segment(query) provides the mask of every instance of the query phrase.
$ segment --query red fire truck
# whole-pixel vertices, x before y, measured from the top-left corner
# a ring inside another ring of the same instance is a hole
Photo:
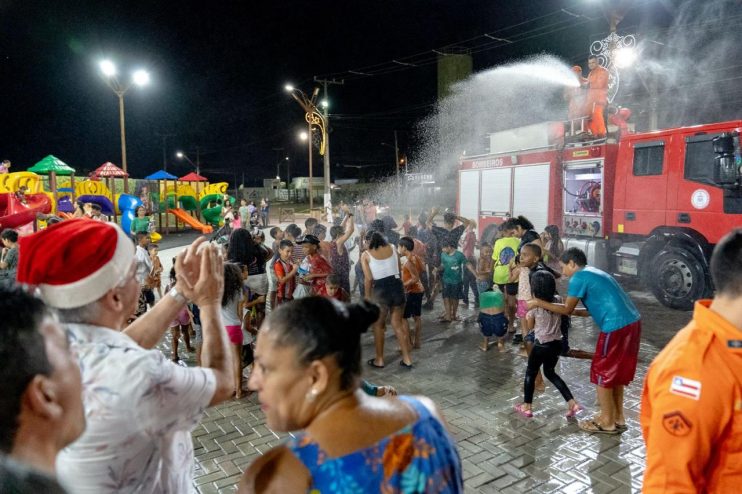
[[[540,232],[548,224],[559,225],[566,247],[579,247],[586,252],[590,264],[623,277],[639,277],[662,304],[672,308],[689,310],[696,299],[709,296],[713,290],[709,272],[709,258],[715,243],[732,228],[742,226],[742,173],[740,157],[740,139],[742,120],[640,133],[626,133],[617,140],[565,144],[565,123],[551,122],[490,134],[490,154],[463,157],[460,162],[457,206],[460,215],[477,220],[481,240],[492,243],[498,225],[510,216],[525,215]]]

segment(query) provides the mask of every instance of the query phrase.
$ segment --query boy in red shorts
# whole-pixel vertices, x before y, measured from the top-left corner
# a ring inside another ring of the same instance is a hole
[[[627,430],[623,409],[624,387],[633,380],[637,364],[641,330],[640,314],[633,303],[612,276],[598,269],[587,266],[587,260],[584,252],[577,248],[570,248],[561,255],[560,262],[564,276],[570,277],[567,299],[565,305],[558,305],[535,299],[529,302],[529,308],[540,307],[559,314],[571,315],[579,301],[583,303],[601,331],[597,344],[591,367],[591,382],[597,386],[598,399],[600,406],[600,414],[593,419],[580,422],[579,426],[584,431],[593,433],[616,434]]]

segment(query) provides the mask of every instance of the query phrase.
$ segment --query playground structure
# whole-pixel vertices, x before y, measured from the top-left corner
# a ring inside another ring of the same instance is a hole
[[[167,201],[166,207],[161,207],[161,210],[165,210],[176,218],[192,228],[200,231],[205,234],[213,231],[213,223],[207,219],[208,224],[201,223],[196,216],[188,213],[197,212],[199,207],[198,203],[196,199],[197,195],[196,191],[188,184],[177,184],[176,186],[170,185],[165,186],[165,194]],[[204,215],[205,220],[207,215]]]
[[[52,209],[53,201],[49,194],[42,190],[40,177],[34,173],[26,172],[18,172],[0,175],[0,229],[12,228],[17,229],[33,222],[38,214],[48,214]],[[22,186],[28,190],[22,196],[19,192]]]
[[[205,220],[214,227],[218,227],[223,224],[222,213],[222,208],[225,197],[225,195],[233,206],[236,198],[227,195],[228,184],[225,182],[221,182],[208,185],[204,188],[199,196],[199,203],[202,215]]]
[[[164,216],[165,232],[169,231],[169,214],[173,215],[175,219],[173,226],[177,229],[181,224],[204,233],[210,233],[223,224],[222,208],[225,198],[233,205],[236,199],[226,194],[228,183],[208,184],[207,179],[193,173],[188,174],[180,179],[162,171],[147,177],[147,181],[157,181],[157,186],[140,198],[133,195],[116,193],[112,190],[115,179],[128,179],[128,175],[110,162],[105,163],[92,173],[90,179],[75,181],[75,170],[50,154],[27,171],[0,174],[0,230],[7,228],[19,229],[26,233],[45,226],[44,215],[53,214],[68,220],[73,217],[75,201],[99,205],[102,213],[121,225],[123,231],[130,232],[137,208],[146,200],[152,205],[152,215],[157,215],[161,228]],[[44,181],[40,175],[47,175],[50,191],[44,190]],[[153,241],[158,241],[162,237],[156,232],[150,232]]]

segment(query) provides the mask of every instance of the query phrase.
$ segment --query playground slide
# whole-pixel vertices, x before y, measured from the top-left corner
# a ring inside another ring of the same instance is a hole
[[[198,230],[205,234],[213,232],[213,228],[200,222],[184,210],[179,208],[174,209],[168,209],[167,212],[172,214],[185,223],[193,228],[193,229]]]
[[[24,204],[18,199],[14,193],[5,193],[0,195],[0,230],[7,228],[18,228],[35,220],[37,212],[47,214],[51,211],[51,202],[48,196],[44,193],[32,194],[25,194],[26,204]]]

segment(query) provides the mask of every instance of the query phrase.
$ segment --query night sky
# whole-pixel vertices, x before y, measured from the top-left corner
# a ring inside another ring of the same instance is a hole
[[[306,175],[306,149],[295,137],[304,126],[302,110],[282,89],[287,81],[311,93],[313,75],[333,74],[342,79],[344,71],[390,61],[503,29],[502,35],[531,39],[474,54],[475,71],[539,52],[553,53],[569,63],[584,63],[590,41],[607,34],[608,24],[600,5],[610,0],[543,1],[481,0],[381,0],[237,2],[140,1],[112,2],[69,1],[47,2],[0,0],[2,124],[0,159],[11,159],[17,172],[52,153],[83,173],[107,161],[121,164],[117,98],[100,77],[97,63],[105,57],[115,61],[124,75],[140,67],[150,71],[153,83],[144,89],[132,88],[126,96],[128,168],[135,179],[163,168],[163,134],[176,134],[167,141],[168,170],[178,174],[188,173],[189,167],[173,157],[176,149],[185,150],[194,161],[197,147],[201,150],[203,175],[231,182],[234,169],[247,185],[275,175],[277,158],[292,157],[292,175]],[[358,77],[330,88],[331,114],[340,114],[332,123],[333,176],[354,176],[359,168],[342,168],[336,165],[367,166],[388,164],[391,171],[394,151],[380,142],[393,143],[393,130],[399,130],[401,152],[414,155],[414,122],[425,115],[437,96],[435,64],[373,77]],[[668,24],[673,2],[667,0],[635,1],[619,29]],[[564,14],[537,19],[565,7],[582,18]]]

